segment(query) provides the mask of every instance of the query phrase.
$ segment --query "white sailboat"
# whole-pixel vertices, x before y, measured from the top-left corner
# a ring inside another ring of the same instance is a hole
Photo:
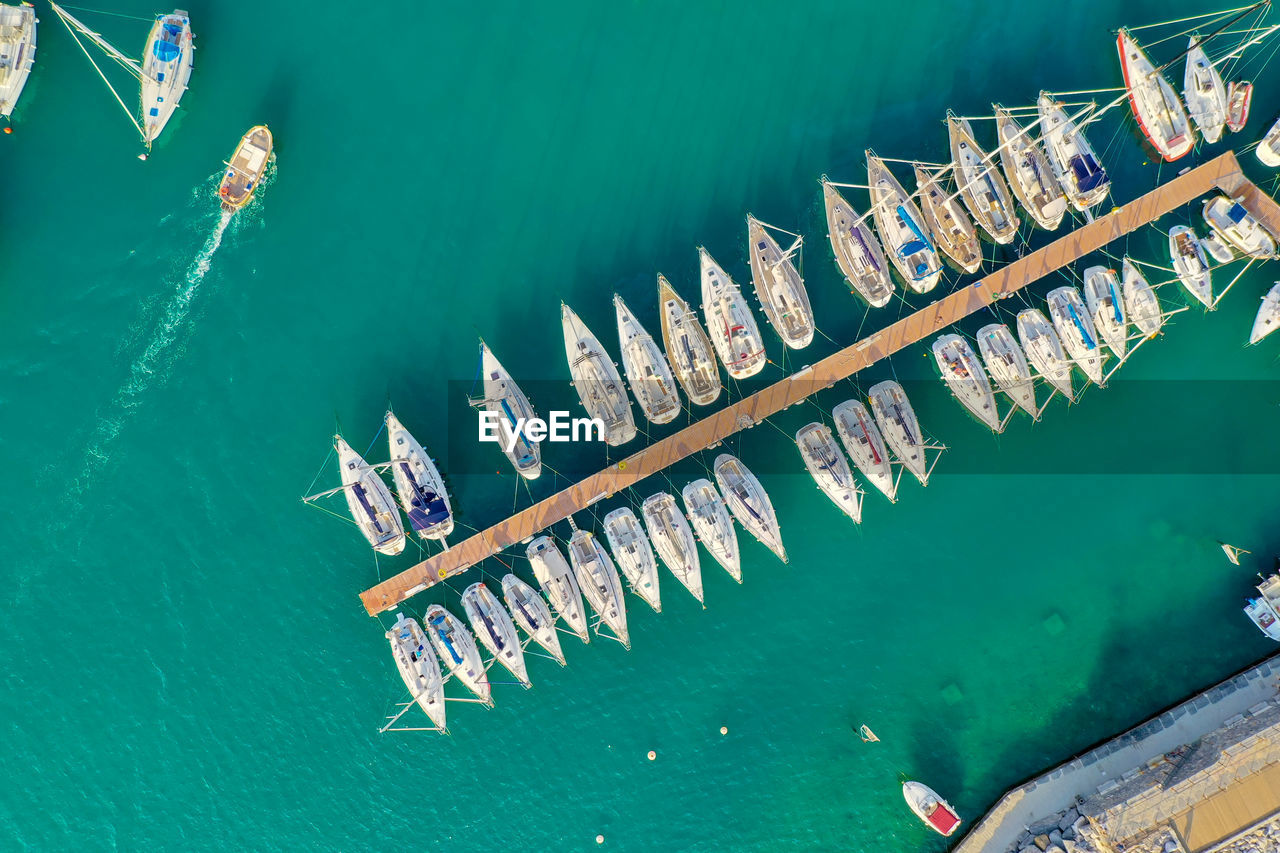
[[[539,444],[530,440],[517,429],[520,422],[533,418],[536,414],[528,398],[482,340],[480,345],[484,398],[478,405],[499,419],[502,429],[500,447],[515,469],[524,479],[533,480],[541,474],[541,457]],[[513,435],[516,440],[511,442]]]
[[[1217,143],[1223,134],[1227,117],[1227,93],[1221,75],[1207,56],[1197,35],[1192,35],[1185,58],[1184,86],[1183,95],[1191,119],[1207,143]]]
[[[484,583],[476,582],[462,592],[461,601],[468,620],[476,636],[497,662],[501,664],[522,684],[527,688],[531,686],[523,653],[523,648],[519,641],[515,625],[510,615]]]
[[[397,621],[386,634],[398,670],[413,700],[426,714],[439,731],[446,731],[446,712],[442,676],[436,655],[429,646],[429,640],[416,620],[397,612]]]
[[[1042,134],[1051,166],[1071,205],[1080,212],[1084,212],[1101,203],[1110,192],[1110,181],[1095,152],[1080,128],[1067,113],[1062,103],[1046,92],[1041,92],[1038,101],[1038,108],[1041,120]]]
[[[653,339],[627,307],[620,296],[615,293],[614,300],[623,365],[629,387],[647,419],[654,424],[665,424],[674,419],[681,410],[681,403],[670,368]]]
[[[997,386],[1019,407],[1038,420],[1040,412],[1037,402],[1034,381],[1026,356],[1013,334],[1004,324],[995,323],[982,327],[977,334],[978,349],[988,373]]]
[[[698,247],[704,316],[708,332],[717,351],[730,376],[736,379],[744,379],[758,374],[763,368],[766,360],[764,344],[754,317],[738,286],[704,248]]]
[[[1036,137],[1022,128],[1009,111],[998,105],[994,105],[1001,162],[1011,190],[1039,227],[1048,230],[1056,230],[1067,211],[1067,201],[1062,189],[1055,177],[1049,161]]]
[[[514,621],[528,636],[564,667],[566,662],[552,614],[547,604],[531,586],[513,574],[507,574],[502,580],[503,598]]]
[[[424,615],[423,625],[438,655],[452,675],[486,705],[493,705],[491,686],[478,648],[474,637],[459,619],[439,604],[431,604]]]
[[[453,531],[454,523],[449,498],[442,478],[432,459],[392,412],[388,411],[385,417],[390,457],[390,466],[401,507],[410,521],[411,527],[421,538],[443,540]]]
[[[905,468],[913,474],[923,486],[928,484],[929,472],[926,456],[926,445],[913,409],[901,385],[894,380],[886,380],[873,386],[868,393],[869,402],[876,421],[885,442]]]
[[[1069,400],[1074,400],[1074,394],[1071,365],[1053,326],[1039,309],[1025,309],[1017,315],[1018,336],[1023,349],[1031,363],[1046,381]]]
[[[961,196],[975,221],[997,244],[1007,244],[1013,241],[1020,223],[1013,200],[1005,183],[991,158],[976,144],[969,121],[956,116],[949,111],[947,115],[950,149]]]
[[[594,535],[587,531],[575,530],[568,542],[569,559],[585,599],[603,622],[626,649],[630,648],[625,606],[621,586],[616,569],[610,557]]]
[[[1262,297],[1262,303],[1256,316],[1250,333],[1249,344],[1256,344],[1280,327],[1280,282],[1276,282],[1272,288]]]
[[[604,519],[605,536],[616,563],[632,590],[646,601],[656,613],[662,611],[657,564],[653,547],[631,508],[619,508],[608,513]]]
[[[1277,120],[1258,143],[1255,154],[1259,161],[1272,168],[1280,167],[1280,119]]]
[[[931,348],[936,363],[946,384],[958,401],[980,421],[994,431],[1001,432],[1003,427],[989,379],[968,341],[956,334],[944,334],[934,341]]]
[[[642,506],[642,514],[649,537],[663,562],[677,579],[700,603],[704,603],[704,591],[700,568],[700,560],[693,532],[684,516],[680,513],[673,496],[663,491],[647,497]]]
[[[837,264],[852,289],[872,307],[883,307],[891,300],[895,287],[890,275],[884,251],[872,230],[847,202],[832,183],[824,178],[822,184],[829,236]]]
[[[767,493],[758,479],[741,461],[729,454],[721,454],[714,460],[713,469],[715,480],[729,510],[742,526],[784,562],[788,561],[775,511]]]
[[[1126,313],[1137,329],[1146,337],[1152,337],[1160,332],[1164,317],[1158,297],[1136,265],[1126,255],[1122,265],[1122,291]]]
[[[814,316],[801,274],[792,259],[803,241],[798,237],[793,245],[784,251],[767,229],[749,213],[747,217],[750,264],[755,291],[767,318],[785,345],[792,349],[803,349],[812,342],[815,330]]]
[[[727,507],[712,483],[703,477],[687,484],[681,492],[686,513],[699,540],[712,556],[738,583],[742,583],[741,563],[736,531]]]
[[[1117,358],[1124,358],[1127,349],[1128,327],[1124,302],[1116,271],[1100,266],[1091,266],[1084,271],[1084,295],[1088,313],[1099,336]]]
[[[983,260],[983,256],[975,227],[963,210],[959,202],[944,184],[942,178],[923,165],[915,164],[914,170],[920,198],[920,209],[925,223],[937,247],[966,272],[973,273],[979,269]]]
[[[1194,145],[1195,138],[1182,103],[1161,71],[1155,67],[1137,42],[1125,28],[1118,30],[1117,47],[1126,88],[1133,113],[1142,132],[1166,161],[1172,162],[1189,153]]]
[[[814,422],[806,425],[796,432],[795,439],[806,467],[818,486],[836,506],[856,523],[860,523],[861,517],[863,492],[858,487],[847,460],[837,444],[830,427],[820,422]]]
[[[1063,286],[1050,291],[1047,298],[1049,314],[1060,341],[1072,360],[1094,384],[1102,385],[1104,380],[1102,368],[1103,356],[1097,332],[1078,291],[1073,286]]]
[[[1188,293],[1207,308],[1212,310],[1214,303],[1210,268],[1203,249],[1191,228],[1184,225],[1172,226],[1169,232],[1169,242],[1171,261],[1181,283]]]
[[[573,633],[585,643],[591,642],[580,590],[575,576],[561,551],[550,537],[543,535],[535,538],[526,548],[526,557],[530,561],[533,572],[550,605]]]
[[[715,351],[707,334],[688,304],[680,298],[665,277],[659,274],[658,281],[662,339],[666,356],[675,376],[693,404],[706,406],[718,399],[722,388]]]
[[[604,424],[605,442],[611,446],[618,446],[635,439],[636,429],[630,401],[616,367],[598,340],[570,307],[562,303],[562,324],[567,358],[575,390],[589,415],[600,420]]]
[[[942,267],[938,254],[926,235],[922,217],[916,205],[881,159],[868,148],[866,155],[873,217],[888,254],[906,283],[915,293],[926,293],[933,289],[941,278]]]
[[[891,501],[896,501],[897,484],[893,474],[888,451],[881,433],[875,421],[863,403],[851,398],[833,408],[833,416],[841,442],[856,467],[870,483],[883,493]]]
[[[353,519],[372,547],[380,553],[393,556],[401,553],[405,546],[405,535],[401,520],[389,490],[375,469],[369,466],[362,457],[349,446],[341,436],[335,435],[334,444],[337,453],[343,492]]]
[[[19,5],[0,4],[0,115],[7,119],[11,116],[18,102],[34,65],[37,45],[37,21],[34,8],[30,3],[24,2]]]
[[[1241,253],[1255,258],[1266,259],[1276,257],[1276,245],[1274,239],[1248,211],[1236,200],[1222,195],[1203,202],[1203,218],[1214,234]]]

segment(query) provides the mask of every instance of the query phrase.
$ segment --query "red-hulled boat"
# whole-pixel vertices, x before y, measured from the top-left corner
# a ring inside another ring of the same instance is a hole
[[[951,836],[960,825],[961,819],[952,807],[935,792],[927,786],[918,782],[908,781],[903,784],[903,794],[906,801],[916,815],[929,827],[945,837]]]

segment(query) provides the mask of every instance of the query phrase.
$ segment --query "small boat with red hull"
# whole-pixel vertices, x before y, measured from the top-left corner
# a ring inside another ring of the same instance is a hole
[[[961,819],[953,808],[935,792],[927,786],[918,782],[908,781],[903,784],[903,795],[913,812],[929,827],[944,837],[950,837],[960,825]]]
[[[1228,88],[1227,125],[1229,131],[1236,132],[1242,130],[1248,119],[1251,103],[1253,84],[1247,81],[1237,81],[1229,83]]]

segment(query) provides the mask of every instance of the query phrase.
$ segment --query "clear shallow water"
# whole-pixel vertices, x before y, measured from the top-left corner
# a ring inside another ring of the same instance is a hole
[[[404,37],[356,49],[349,7],[281,3],[269,8],[196,4],[197,69],[183,109],[150,162],[137,163],[129,127],[50,11],[44,10],[39,63],[6,146],[5,287],[0,287],[0,404],[12,480],[4,493],[4,750],[0,830],[23,847],[350,849],[422,843],[433,849],[593,849],[599,832],[610,849],[943,849],[905,810],[896,786],[901,773],[928,781],[974,817],[1006,786],[1270,651],[1238,610],[1257,564],[1226,565],[1214,539],[1274,553],[1276,347],[1240,348],[1271,270],[1250,273],[1215,314],[1181,313],[1168,334],[1136,355],[1114,386],[993,439],[932,382],[911,389],[924,426],[949,447],[928,490],[906,482],[898,505],[868,495],[863,528],[855,530],[814,488],[788,439],[764,426],[731,443],[772,492],[792,559],[787,567],[747,543],[744,586],[709,568],[705,613],[667,577],[662,615],[631,607],[633,649],[568,641],[569,668],[533,662],[534,690],[499,689],[497,709],[451,708],[452,737],[375,735],[382,713],[401,692],[380,629],[355,598],[378,574],[355,531],[299,504],[337,422],[358,448],[372,439],[387,401],[445,464],[462,523],[481,527],[511,509],[514,484],[496,450],[475,445],[466,401],[480,333],[533,388],[539,409],[571,408],[556,308],[563,298],[609,343],[614,290],[655,330],[655,271],[692,298],[699,242],[745,282],[744,213],[809,235],[805,273],[822,331],[842,343],[868,328],[828,256],[816,177],[861,181],[861,153],[944,158],[943,111],[1030,102],[1039,91],[1115,84],[1113,26],[1194,12],[1192,4],[956,8],[916,7],[920,33],[904,50],[897,11],[830,5],[639,4],[570,8],[393,5],[382,13]],[[265,120],[278,138],[279,174],[217,242],[213,176],[245,128]],[[1126,201],[1157,179],[1117,109],[1093,134]],[[1258,80],[1250,142],[1280,108],[1270,68]],[[863,379],[933,377],[920,349]],[[101,29],[121,44],[140,42],[146,25],[104,18]],[[1152,229],[1129,240],[1133,255],[1163,261],[1163,238]],[[594,469],[604,458],[551,450],[556,470]],[[776,419],[788,435],[818,412],[808,404]],[[850,727],[867,721],[884,741],[865,748]],[[705,459],[676,467],[677,486],[703,471]],[[818,397],[824,410],[854,393],[851,386]],[[835,348],[822,338],[791,368]]]

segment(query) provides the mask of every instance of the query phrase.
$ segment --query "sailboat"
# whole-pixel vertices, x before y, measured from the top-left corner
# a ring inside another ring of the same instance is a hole
[[[840,440],[856,467],[870,483],[883,493],[891,501],[896,501],[896,484],[884,439],[875,421],[863,403],[854,398],[838,404],[833,410],[833,415]]]
[[[688,522],[678,509],[674,497],[663,491],[647,497],[642,505],[642,514],[650,539],[663,562],[677,579],[701,604],[704,600],[704,592],[700,568],[700,560],[693,532]]]
[[[812,342],[815,330],[814,317],[802,276],[791,258],[801,245],[800,237],[785,252],[759,220],[748,214],[747,218],[750,264],[755,292],[769,321],[786,346],[792,349],[802,349]]]
[[[567,358],[575,390],[588,414],[604,423],[605,442],[611,446],[623,445],[635,438],[636,428],[630,401],[616,367],[597,339],[568,305],[562,303],[562,324]]]
[[[1169,242],[1171,261],[1181,283],[1188,293],[1210,310],[1214,307],[1211,273],[1204,251],[1191,227],[1183,225],[1176,225],[1169,230]]]
[[[942,377],[957,400],[981,422],[994,431],[1001,432],[1003,427],[989,379],[967,340],[956,334],[944,334],[933,342],[931,349]]]
[[[584,597],[600,618],[625,648],[630,649],[626,612],[620,583],[615,566],[607,553],[594,535],[587,531],[575,530],[568,542],[569,558]]]
[[[531,686],[521,646],[512,617],[502,606],[492,592],[483,582],[475,582],[461,594],[461,601],[468,620],[477,637],[497,662],[502,664],[517,680],[527,688]]]
[[[339,434],[334,439],[344,494],[353,519],[373,548],[380,553],[393,556],[401,553],[405,546],[405,535],[402,523],[389,490],[375,469],[369,466],[361,456],[349,446]]]
[[[1035,385],[1026,356],[1011,331],[1004,324],[994,323],[981,328],[977,335],[978,349],[988,373],[997,386],[1019,407],[1025,411],[1034,419],[1038,419],[1040,413],[1036,398]]]
[[[1123,358],[1126,352],[1128,323],[1116,271],[1100,266],[1091,266],[1084,271],[1084,291],[1086,306],[1098,335],[1116,357]]]
[[[858,487],[847,460],[836,442],[830,427],[820,422],[815,422],[806,425],[796,432],[795,439],[806,467],[819,487],[839,509],[856,523],[860,523],[863,493]]]
[[[409,518],[412,528],[421,538],[443,540],[452,532],[454,525],[449,498],[442,478],[432,459],[392,412],[388,411],[385,417],[393,478],[402,509]]]
[[[633,395],[647,419],[654,424],[665,424],[674,419],[681,410],[681,403],[670,368],[653,339],[626,305],[620,295],[614,294],[614,300],[624,371]]]
[[[866,155],[873,218],[893,263],[909,287],[917,293],[926,293],[933,289],[941,278],[942,268],[938,255],[925,233],[922,216],[915,204],[882,160],[868,148]]]
[[[251,201],[270,163],[273,149],[273,138],[268,128],[263,125],[253,127],[243,136],[230,161],[226,163],[227,169],[220,183],[218,194],[223,210],[232,213],[238,211]]]
[[[898,459],[923,485],[928,485],[929,473],[926,457],[926,447],[916,415],[901,385],[893,380],[886,380],[873,386],[867,393],[875,419],[886,444],[891,448]]]
[[[190,80],[193,68],[193,37],[187,12],[180,10],[157,16],[146,41],[141,62],[124,54],[56,3],[50,3],[53,9],[109,88],[138,131],[146,148],[150,150],[177,108]],[[135,116],[108,80],[81,41],[82,35],[140,82],[140,115]]]
[[[722,362],[732,378],[743,379],[756,375],[763,369],[766,360],[764,344],[755,319],[738,286],[704,248],[698,247],[702,287],[703,311],[708,331]]]
[[[964,272],[973,273],[980,268],[983,258],[976,230],[956,198],[945,188],[940,177],[936,176],[926,167],[918,163],[913,166],[920,197],[920,209],[924,220],[938,248],[954,261]]]
[[[718,399],[722,387],[715,353],[710,340],[697,318],[686,302],[680,298],[665,277],[659,274],[658,281],[662,339],[666,357],[677,379],[693,404],[706,406]]]
[[[1071,205],[1080,212],[1084,212],[1101,203],[1110,192],[1110,180],[1083,132],[1072,118],[1067,115],[1064,105],[1047,92],[1041,92],[1037,103],[1042,125],[1042,134],[1051,166]]]
[[[575,576],[561,551],[549,536],[543,535],[532,540],[526,549],[526,557],[530,561],[535,577],[552,607],[569,628],[585,643],[590,643],[590,636],[582,602],[581,592]]]
[[[605,536],[616,563],[632,590],[646,601],[655,612],[661,612],[661,601],[657,565],[653,548],[634,512],[629,507],[612,510],[604,519]]]
[[[546,603],[531,586],[513,574],[508,574],[502,580],[503,597],[514,621],[533,641],[537,643],[562,666],[567,664],[551,612]]]
[[[1183,95],[1190,117],[1207,143],[1216,143],[1221,138],[1225,128],[1227,113],[1227,93],[1221,75],[1205,53],[1198,36],[1193,35],[1186,53]]]
[[[1020,223],[1013,200],[1005,183],[988,154],[976,144],[969,121],[948,112],[947,117],[950,148],[961,197],[978,225],[998,244],[1007,244],[1013,241]]]
[[[1049,161],[1036,137],[1022,128],[1009,111],[998,105],[994,106],[1001,161],[1010,189],[1038,226],[1047,230],[1055,230],[1060,224],[1067,210],[1067,201],[1059,184],[1055,178]]]
[[[1276,282],[1272,288],[1262,297],[1262,303],[1256,316],[1250,333],[1249,344],[1256,344],[1280,327],[1280,282]]]
[[[1195,138],[1182,103],[1160,69],[1156,68],[1136,41],[1125,28],[1118,30],[1117,45],[1124,81],[1133,113],[1144,135],[1166,161],[1172,162],[1188,154],[1194,145]]]
[[[1122,293],[1127,315],[1140,332],[1148,338],[1160,333],[1164,317],[1160,302],[1153,289],[1139,270],[1136,264],[1126,256],[1122,265]]]
[[[34,8],[29,2],[23,2],[19,6],[0,4],[0,117],[9,118],[13,113],[34,65],[37,43],[37,21]]]
[[[1052,387],[1070,400],[1074,400],[1074,394],[1071,365],[1064,351],[1060,340],[1053,326],[1040,310],[1032,308],[1021,311],[1017,316],[1017,327],[1019,340],[1030,362]]]
[[[884,251],[872,230],[847,202],[832,183],[824,178],[822,184],[829,237],[837,264],[852,289],[872,307],[884,307],[892,297],[895,287],[889,272]]]
[[[536,414],[528,398],[499,361],[485,342],[480,340],[481,372],[483,379],[483,401],[471,401],[497,418],[502,427],[499,443],[504,454],[518,473],[527,480],[537,479],[541,472],[540,444],[531,440],[517,429],[521,421],[528,421]],[[511,442],[513,435],[516,440]]]
[[[427,634],[446,668],[484,704],[492,706],[493,702],[490,683],[475,638],[459,619],[439,604],[432,604],[427,609],[423,621]]]
[[[742,584],[741,562],[736,532],[726,505],[712,483],[703,477],[687,484],[682,490],[682,496],[687,516],[699,540],[712,556],[738,583]]]
[[[1276,245],[1274,240],[1252,215],[1235,199],[1220,195],[1203,203],[1203,218],[1214,234],[1233,248],[1248,256],[1261,259],[1268,259],[1276,256]]]
[[[758,479],[740,460],[729,454],[721,454],[714,460],[713,469],[715,480],[729,510],[742,526],[786,564],[788,560],[774,508],[767,493]]]
[[[429,640],[416,620],[397,612],[397,621],[386,634],[398,670],[413,700],[427,715],[438,730],[446,732],[446,711],[442,676],[436,655],[429,645]]]
[[[1066,351],[1090,380],[1099,385],[1104,383],[1102,368],[1103,357],[1097,332],[1077,289],[1071,286],[1063,286],[1050,291],[1047,298],[1049,313],[1058,337]]]
[[[1278,119],[1259,142],[1254,154],[1262,164],[1273,168],[1280,167],[1280,119]]]

